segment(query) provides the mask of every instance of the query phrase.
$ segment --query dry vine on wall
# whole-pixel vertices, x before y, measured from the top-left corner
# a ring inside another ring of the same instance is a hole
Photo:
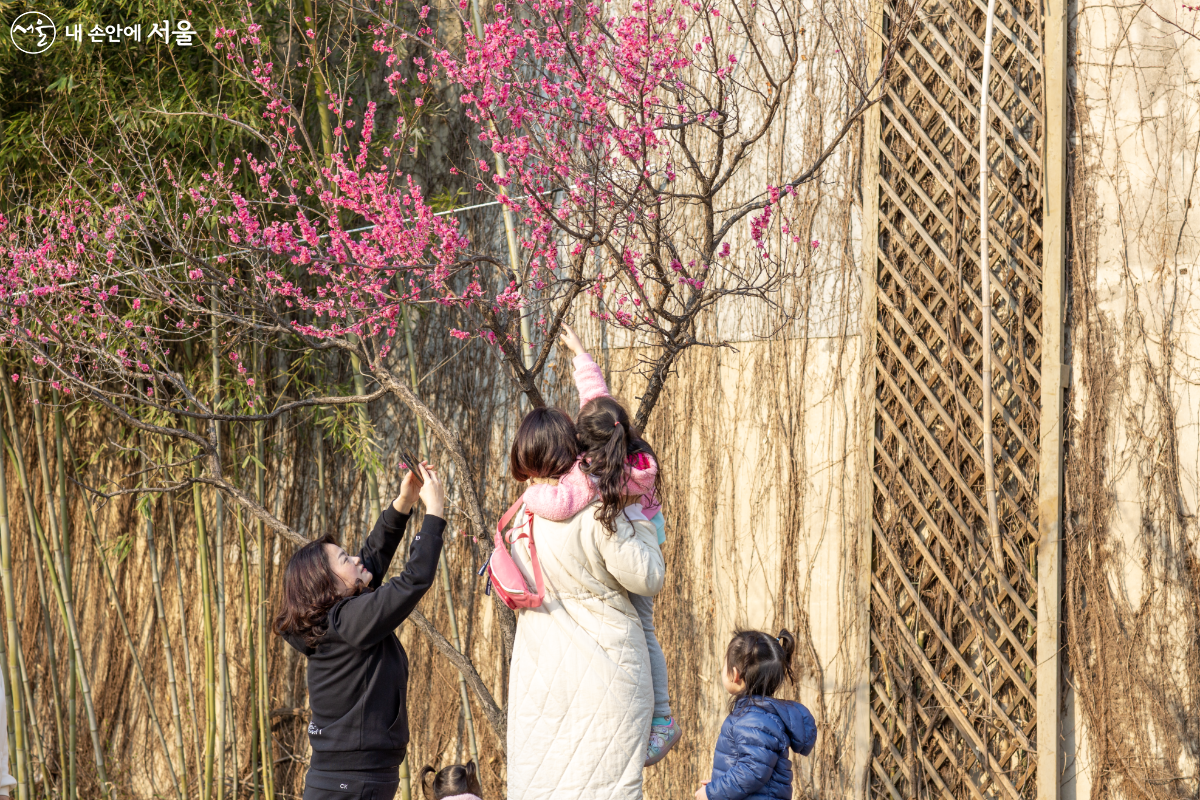
[[[1070,324],[1074,377],[1066,477],[1066,582],[1067,658],[1074,709],[1075,752],[1068,752],[1065,774],[1080,798],[1089,784],[1091,798],[1184,798],[1200,792],[1200,587],[1200,537],[1196,527],[1197,309],[1192,284],[1196,261],[1197,155],[1200,141],[1195,92],[1200,73],[1200,43],[1194,35],[1194,16],[1176,6],[1148,3],[1118,8],[1081,3],[1075,29],[1074,151],[1071,160],[1071,285]]]

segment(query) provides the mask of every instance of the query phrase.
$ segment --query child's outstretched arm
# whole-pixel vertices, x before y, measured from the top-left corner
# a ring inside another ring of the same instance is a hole
[[[569,325],[564,323],[560,335],[561,342],[575,354],[574,362],[575,370],[574,375],[581,408],[588,402],[598,397],[611,396],[600,368],[587,352],[581,340]],[[627,493],[633,496],[640,497],[649,517],[655,516],[661,509],[654,487],[658,466],[652,457],[645,455],[640,462],[630,465]],[[589,491],[589,502],[592,495]]]
[[[582,342],[572,328],[564,323],[560,335],[561,342],[574,353],[573,363],[575,368],[574,377],[579,396],[580,408],[592,399],[610,395],[601,370],[588,353]]]

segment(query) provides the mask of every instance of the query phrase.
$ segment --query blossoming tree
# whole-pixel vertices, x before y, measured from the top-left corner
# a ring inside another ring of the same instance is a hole
[[[219,29],[215,54],[227,68],[259,88],[266,106],[255,149],[215,163],[203,186],[180,186],[169,165],[128,139],[129,172],[113,178],[110,193],[0,223],[5,258],[0,283],[0,339],[33,359],[37,373],[66,399],[96,404],[134,429],[191,447],[204,468],[189,474],[177,464],[157,464],[157,482],[124,485],[117,492],[165,491],[197,482],[214,486],[280,536],[305,541],[233,478],[221,455],[220,425],[263,422],[295,408],[370,403],[388,396],[421,419],[462,477],[477,472],[454,430],[416,391],[396,350],[411,314],[421,308],[450,335],[498,351],[511,379],[535,406],[543,403],[542,378],[564,320],[593,313],[653,354],[641,363],[645,388],[634,411],[636,424],[645,426],[680,356],[691,347],[722,345],[704,335],[704,317],[727,303],[771,303],[820,246],[806,192],[879,94],[890,55],[869,75],[861,21],[804,18],[800,3],[635,0],[627,5],[559,0],[509,0],[496,3],[487,17],[460,0],[462,36],[440,37],[431,23],[409,32],[391,23],[381,6],[344,1],[371,19],[375,50],[391,69],[387,86],[414,98],[409,114],[420,115],[431,86],[452,88],[475,127],[477,158],[457,168],[465,181],[503,206],[504,236],[470,236],[454,215],[437,211],[416,181],[396,167],[409,145],[412,116],[380,122],[374,102],[359,112],[353,100],[330,91],[324,99],[334,124],[319,149],[285,80],[288,71],[321,56],[311,47],[297,64],[276,64],[249,11],[238,27]],[[354,396],[314,396],[279,404],[255,384],[257,353],[280,347],[353,359],[374,388]],[[799,167],[772,168],[764,154],[789,121],[788,99],[808,68],[817,37],[834,37],[841,63],[821,66],[839,73],[843,90],[817,125]],[[467,677],[501,743],[505,716],[468,659],[419,616],[418,624]],[[205,393],[178,367],[180,353],[197,344],[225,363],[226,388]],[[486,543],[487,516],[471,480],[459,480],[460,507],[472,532]],[[512,617],[500,615],[510,644]]]

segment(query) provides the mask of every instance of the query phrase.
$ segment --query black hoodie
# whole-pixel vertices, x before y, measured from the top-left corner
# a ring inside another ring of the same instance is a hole
[[[409,737],[407,714],[408,659],[394,631],[409,615],[433,583],[443,542],[444,519],[426,514],[420,532],[414,537],[403,573],[384,584],[382,579],[404,534],[409,518],[389,505],[382,513],[360,554],[364,567],[372,573],[369,592],[341,600],[328,611],[328,632],[312,647],[301,637],[289,635],[285,639],[308,658],[307,675],[312,716],[308,729],[312,751],[310,768],[335,772],[387,768],[399,765],[404,759]]]

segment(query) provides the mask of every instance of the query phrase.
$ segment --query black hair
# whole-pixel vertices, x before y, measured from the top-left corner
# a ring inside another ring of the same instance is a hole
[[[523,419],[514,440],[510,453],[510,468],[513,478],[518,482],[524,482],[532,478],[550,478],[562,476],[571,470],[578,458],[579,446],[576,437],[576,426],[565,412],[556,408],[543,407],[531,410]]]
[[[327,616],[330,609],[346,596],[344,584],[333,572],[324,549],[326,545],[338,545],[332,534],[327,534],[305,545],[293,554],[284,571],[281,605],[274,622],[274,630],[279,635],[294,635],[303,638],[308,645],[315,646],[328,630]],[[349,595],[355,595],[369,590],[360,580]]]
[[[743,683],[743,688],[730,701],[731,712],[740,700],[747,697],[772,697],[785,679],[795,682],[791,664],[796,645],[795,637],[784,628],[775,638],[761,631],[745,630],[736,632],[726,651],[726,669],[737,671],[737,676]]]
[[[450,765],[439,771],[428,765],[422,768],[418,775],[418,781],[426,800],[439,800],[443,798],[466,794],[474,794],[482,799],[482,790],[475,761],[470,761],[463,765]]]
[[[583,471],[594,478],[602,505],[595,517],[611,532],[615,532],[615,522],[625,505],[624,499],[628,492],[630,473],[628,458],[639,453],[655,458],[653,450],[632,424],[624,407],[612,397],[604,396],[591,400],[582,407],[575,423],[579,445],[584,457]],[[656,496],[661,473],[657,473],[649,494]]]

